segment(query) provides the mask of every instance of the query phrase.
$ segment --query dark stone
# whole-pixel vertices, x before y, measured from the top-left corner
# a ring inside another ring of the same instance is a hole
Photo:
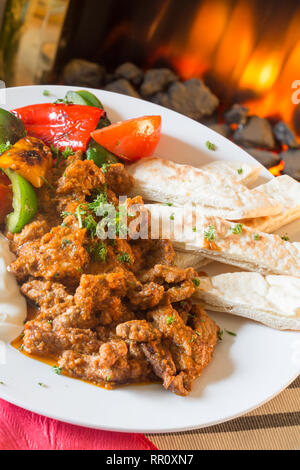
[[[245,125],[247,121],[249,109],[239,104],[234,104],[231,109],[230,109],[224,113],[224,119],[227,124],[238,124]]]
[[[142,70],[134,64],[129,62],[126,62],[118,67],[115,71],[115,74],[116,78],[123,78],[127,80],[133,84],[133,85],[138,86],[140,85],[143,79],[144,75]]]
[[[200,79],[192,79],[182,83],[180,82],[176,82],[171,85],[165,97],[159,97],[165,101],[163,105],[168,107],[191,118],[199,121],[204,116],[213,114],[219,104],[219,100]]]
[[[161,92],[154,95],[150,98],[148,99],[154,103],[163,106],[167,108],[170,108],[170,104],[168,95],[165,93],[164,93]]]
[[[278,121],[273,128],[273,132],[277,140],[280,144],[289,146],[291,148],[299,148],[299,144],[298,143],[295,135],[292,130],[288,127],[286,123],[282,121]]]
[[[299,136],[300,134],[300,104],[298,104],[295,108],[293,115],[293,124],[295,131]]]
[[[272,132],[272,128],[268,120],[257,116],[251,116],[243,127],[241,124],[235,132],[234,131],[233,139],[236,143],[242,146],[249,147],[260,147],[268,149],[273,149],[275,146],[275,142],[274,137]]]
[[[258,161],[267,168],[269,168],[278,165],[281,160],[281,156],[279,154],[265,150],[262,150],[250,148],[245,148],[246,151],[251,155]]]
[[[122,94],[137,98],[140,98],[140,96],[137,92],[129,82],[128,80],[123,79],[119,79],[105,86],[105,90]]]
[[[98,64],[81,59],[73,59],[64,67],[63,72],[62,78],[65,85],[77,86],[86,87],[97,88],[101,87],[104,82],[105,78],[105,69]]]
[[[225,124],[214,124],[209,126],[211,129],[223,136],[227,138],[231,137],[232,133],[232,130],[230,126],[224,123]]]
[[[164,68],[159,69],[152,69],[148,70],[145,74],[144,80],[140,89],[141,94],[145,97],[149,97],[154,95],[157,93],[162,92],[172,83],[178,80],[178,78],[170,69]]]
[[[298,150],[289,150],[280,154],[280,158],[285,162],[284,174],[287,174],[299,181],[300,181],[300,149],[296,149]]]

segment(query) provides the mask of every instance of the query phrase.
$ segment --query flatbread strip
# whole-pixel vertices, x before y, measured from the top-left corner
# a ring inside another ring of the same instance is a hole
[[[255,230],[268,233],[271,233],[292,222],[300,217],[300,183],[287,175],[283,175],[273,179],[267,183],[260,186],[257,189],[268,197],[269,196],[281,204],[283,209],[281,213],[277,215],[256,218],[254,219],[244,220],[245,224]]]
[[[300,279],[287,276],[276,276],[272,275],[264,276],[258,273],[241,272],[237,273],[228,273],[210,277],[200,277],[200,285],[196,290],[195,299],[203,301],[209,310],[229,313],[248,318],[262,323],[270,327],[283,330],[300,330]]]
[[[261,171],[262,167],[260,166],[255,166],[244,163],[239,163],[223,161],[217,160],[203,166],[201,166],[201,170],[204,170],[205,172],[209,171],[226,176],[232,177],[235,181],[243,184],[248,187],[254,184],[257,180]]]
[[[195,208],[190,207],[180,208],[156,205],[145,205],[151,215],[151,225],[156,226],[160,223],[161,236],[172,241],[177,250],[189,252],[196,252],[203,256],[219,262],[239,267],[246,270],[268,274],[276,274],[300,277],[300,243],[292,243],[284,240],[279,236],[255,231],[246,226],[215,217],[207,217]],[[165,231],[169,222],[169,232]]]
[[[186,165],[182,165],[166,160],[152,158],[142,160],[128,167],[129,173],[136,179],[132,191],[131,196],[141,195],[144,200],[165,203],[171,203],[177,206],[183,206],[187,204],[201,205],[213,215],[233,220],[274,215],[281,212],[282,206],[278,202],[254,189],[250,190],[231,177],[223,175],[217,172],[207,171]]]

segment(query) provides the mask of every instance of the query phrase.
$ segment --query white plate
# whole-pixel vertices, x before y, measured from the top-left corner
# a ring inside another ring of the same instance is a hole
[[[217,346],[212,362],[196,382],[190,396],[183,398],[166,391],[160,385],[130,386],[112,391],[108,391],[70,378],[55,375],[49,366],[26,357],[10,346],[7,347],[7,365],[0,365],[0,380],[6,384],[0,386],[0,397],[31,411],[67,422],[90,427],[118,431],[141,432],[166,432],[188,430],[213,425],[239,416],[265,403],[289,385],[300,373],[300,335],[295,332],[279,332],[248,320],[224,314],[212,314],[220,326],[237,333],[236,339],[225,334],[223,342]],[[131,118],[143,115],[161,114],[163,119],[163,137],[155,155],[178,161],[199,165],[215,159],[254,163],[251,157],[228,140],[202,125],[181,115],[153,104],[113,93],[92,90],[104,104],[112,121]],[[52,101],[56,98],[62,98],[70,87],[46,86],[52,93],[50,98],[42,95],[44,87],[8,88],[5,108],[9,109],[35,103]],[[294,224],[282,231],[289,233],[294,240],[300,241],[300,224]],[[217,145],[217,152],[208,151],[205,144],[208,139]],[[268,171],[262,170],[264,179],[272,178]],[[39,387],[38,382],[46,384],[47,388]]]

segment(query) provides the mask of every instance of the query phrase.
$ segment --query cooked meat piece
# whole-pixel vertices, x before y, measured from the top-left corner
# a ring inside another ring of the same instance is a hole
[[[82,275],[81,277],[80,284],[75,293],[75,301],[78,306],[89,311],[99,311],[102,302],[110,296],[116,296],[121,297],[125,296],[127,292],[126,275],[124,271],[119,271],[106,274],[96,275]]]
[[[10,234],[10,248],[13,253],[17,254],[19,249],[26,243],[36,240],[40,239],[44,235],[51,229],[47,221],[44,217],[39,215],[37,218],[30,223],[26,225],[20,233]]]
[[[151,240],[152,244],[151,248],[148,254],[146,262],[149,269],[157,264],[163,264],[171,267],[174,263],[175,257],[175,252],[172,243],[168,240],[158,240]]]
[[[194,294],[195,290],[195,286],[193,282],[189,280],[185,281],[183,281],[179,286],[173,287],[172,287],[166,291],[165,296],[170,303],[173,303],[183,301],[186,299],[188,299]]]
[[[116,334],[122,338],[127,339],[138,342],[138,343],[143,342],[147,342],[156,340],[161,338],[161,334],[159,330],[153,327],[153,325],[145,320],[134,320],[125,323],[119,324],[116,328]]]
[[[69,294],[66,289],[62,284],[46,281],[34,280],[22,285],[21,290],[22,293],[41,308],[41,312],[46,314],[49,319],[53,318],[65,311],[69,307],[73,305],[74,301],[73,296]]]
[[[76,160],[66,168],[65,172],[58,182],[57,194],[58,196],[67,195],[72,196],[73,200],[81,196],[90,196],[94,189],[103,189],[105,182],[104,174],[101,169],[96,166],[92,160]]]
[[[118,384],[140,382],[146,381],[151,372],[146,361],[143,361],[128,357],[121,358],[111,367],[102,367],[102,358],[98,355],[93,356],[84,354],[79,354],[72,351],[65,351],[62,355],[59,361],[59,366],[62,367],[63,372],[71,376],[76,377],[96,383]]]
[[[112,340],[109,342],[107,342],[101,345],[99,352],[99,359],[100,359],[99,363],[101,367],[110,368],[120,359],[127,357],[127,346],[125,342],[121,340]]]
[[[160,302],[164,295],[164,287],[152,282],[149,283],[144,285],[138,290],[133,290],[128,292],[129,303],[130,307],[135,310],[147,310],[155,307]]]
[[[40,239],[26,244],[21,247],[17,260],[10,265],[9,269],[20,281],[24,280],[30,276],[37,277],[42,277],[47,280],[54,280],[61,281],[67,284],[73,285],[79,282],[83,268],[88,263],[89,257],[87,251],[83,246],[86,235],[86,229],[80,229],[77,231],[72,231],[67,227],[58,226],[54,228]]]
[[[194,316],[191,312],[192,307],[192,303],[190,299],[187,299],[174,304],[173,306],[180,316],[185,324],[187,324],[189,319],[193,316]]]
[[[170,284],[177,284],[186,280],[191,280],[197,277],[197,272],[192,268],[183,269],[176,267],[169,266],[160,264],[157,264],[151,269],[143,273],[140,277],[141,282],[145,283],[153,281],[159,284],[167,283]]]
[[[192,307],[190,314],[191,322],[193,329],[199,333],[201,339],[205,342],[213,349],[216,345],[218,341],[219,337],[218,332],[219,334],[219,329],[215,323],[207,314],[203,308],[198,305],[194,304]]]
[[[122,195],[127,195],[132,187],[133,185],[133,179],[131,175],[130,176],[123,164],[111,164],[107,169],[105,175],[105,180],[108,187],[110,189],[117,194]]]
[[[200,324],[201,320],[210,321],[203,331],[210,331],[205,337],[206,341],[201,337],[201,332],[193,329],[185,325],[179,314],[173,309],[171,305],[167,305],[154,310],[148,314],[153,320],[154,326],[160,330],[165,338],[170,342],[169,346],[172,358],[176,367],[176,370],[180,378],[171,381],[167,388],[169,388],[176,393],[183,395],[188,394],[191,390],[193,381],[201,375],[203,369],[207,366],[210,361],[217,341],[218,327],[213,321],[206,316],[205,312],[199,311],[197,305],[192,309]]]
[[[46,321],[37,321],[33,320],[26,323],[23,342],[24,348],[25,351],[30,354],[45,355],[53,355],[58,356],[63,350],[73,350],[79,352],[83,352],[91,354],[99,351],[100,344],[96,334],[90,330],[70,329],[53,330],[52,324]]]

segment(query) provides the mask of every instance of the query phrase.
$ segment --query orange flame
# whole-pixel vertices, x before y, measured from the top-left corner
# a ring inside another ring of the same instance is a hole
[[[247,96],[245,103],[249,108],[251,114],[257,114],[263,117],[278,115],[291,126],[295,105],[292,101],[292,83],[299,78],[300,42],[299,36],[300,26],[300,5],[294,9],[293,15],[281,18],[279,13],[273,16],[271,21],[265,24],[263,29],[259,29],[259,19],[256,2],[248,0],[240,0],[233,8],[229,1],[221,0],[203,0],[200,5],[192,24],[188,37],[181,40],[170,38],[167,44],[161,44],[159,50],[153,55],[166,58],[175,68],[182,79],[188,79],[195,76],[202,77],[206,74],[223,89],[227,102],[234,101],[233,95],[236,91],[239,96]]]
[[[282,173],[284,169],[285,165],[283,159],[279,164],[273,167],[269,168],[269,171],[275,176],[280,176]]]

